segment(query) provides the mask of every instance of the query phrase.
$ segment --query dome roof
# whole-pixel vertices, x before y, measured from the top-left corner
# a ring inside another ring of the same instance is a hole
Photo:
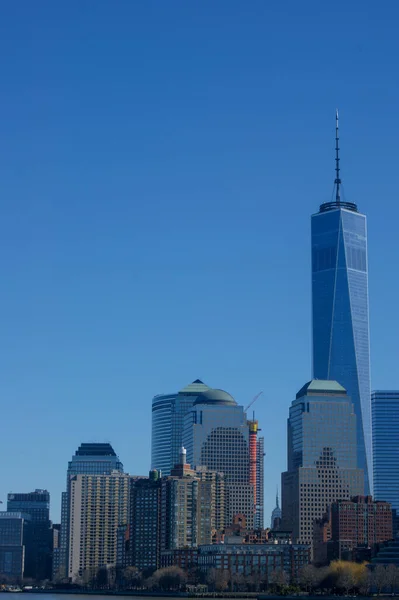
[[[223,390],[209,388],[209,389],[199,394],[198,398],[194,403],[194,405],[202,404],[225,405],[235,406],[237,404],[233,397],[230,394]]]

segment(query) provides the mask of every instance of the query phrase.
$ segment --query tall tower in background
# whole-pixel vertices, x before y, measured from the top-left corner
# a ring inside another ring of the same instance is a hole
[[[348,500],[353,496],[361,495],[364,487],[363,469],[357,468],[356,419],[353,405],[344,388],[335,381],[313,380],[305,385],[297,394],[290,407],[288,423],[288,469],[282,476],[282,529],[292,531],[296,543],[313,544],[313,520],[322,518],[331,502],[342,499]]]
[[[312,314],[313,336],[313,377],[317,379],[336,380],[346,389],[353,402],[357,419],[357,455],[358,467],[364,469],[365,479],[365,494],[372,492],[372,448],[371,425],[370,374],[368,283],[367,240],[366,217],[358,212],[356,204],[341,199],[338,117],[338,110],[336,116],[336,161],[335,200],[321,205],[318,213],[312,215],[311,222],[312,268]]]
[[[179,455],[182,444],[182,440],[184,420],[185,415],[192,407],[199,394],[209,389],[201,380],[197,379],[192,383],[188,385],[177,393],[157,395],[152,399],[152,430],[151,453],[151,469],[155,469],[162,472],[162,476],[168,476],[173,468],[179,461]]]
[[[61,517],[60,546],[57,550],[57,556],[54,563],[59,565],[58,572],[53,572],[53,578],[61,580],[67,577],[68,571],[69,542],[70,532],[70,483],[73,476],[81,474],[96,475],[108,475],[115,471],[123,472],[123,465],[112,447],[109,443],[82,443],[72,458],[68,463],[66,489],[61,496]]]

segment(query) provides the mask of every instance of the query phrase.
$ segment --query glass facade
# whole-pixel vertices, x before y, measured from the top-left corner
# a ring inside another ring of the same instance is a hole
[[[399,515],[399,391],[376,391],[372,393],[371,401],[372,403],[373,459],[374,487],[374,495],[376,500],[383,500],[389,502]]]
[[[312,216],[311,228],[312,246],[312,313],[313,335],[313,377],[317,379],[336,380],[347,390],[353,402],[357,419],[357,466],[365,471],[365,493],[369,494],[372,489],[372,452],[370,386],[369,326],[366,217],[357,212],[356,205],[347,203],[341,205],[333,202],[320,206],[320,212]]]
[[[202,381],[196,380],[177,393],[172,394],[158,395],[153,398],[152,403],[152,433],[151,456],[151,469],[155,469],[162,472],[162,476],[168,476],[175,465],[179,463],[179,454],[183,443],[182,439],[185,415],[192,407],[199,394],[209,389]]]
[[[305,385],[298,393],[290,408],[288,423],[288,471],[282,475],[283,521],[282,528],[293,531],[294,538],[302,543],[313,543],[313,524],[315,519],[322,518],[331,503],[339,499],[349,499],[353,496],[362,494],[364,486],[363,470],[357,467],[356,418],[353,405],[344,388],[335,381],[314,380]]]

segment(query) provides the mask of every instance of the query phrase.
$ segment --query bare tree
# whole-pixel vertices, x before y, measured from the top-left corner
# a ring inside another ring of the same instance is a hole
[[[373,572],[373,582],[377,590],[379,596],[386,585],[386,568],[382,565],[377,565],[374,571]]]
[[[386,567],[386,583],[388,587],[389,585],[390,591],[393,595],[394,594],[398,587],[399,583],[399,570],[397,566],[393,564],[391,564]]]
[[[318,584],[320,580],[318,569],[312,565],[305,565],[301,570],[298,577],[299,583],[302,587],[304,587],[307,592],[311,592]]]
[[[211,591],[222,592],[227,590],[229,581],[229,577],[228,572],[220,569],[212,568],[207,573],[206,581]]]

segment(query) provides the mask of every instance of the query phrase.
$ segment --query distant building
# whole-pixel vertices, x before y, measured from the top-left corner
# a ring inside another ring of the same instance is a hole
[[[205,466],[213,471],[224,473],[225,477],[226,510],[225,523],[232,523],[235,514],[245,514],[250,528],[254,528],[256,499],[256,455],[252,465],[250,458],[250,425],[246,417],[243,407],[238,405],[232,396],[223,390],[209,389],[200,394],[193,404],[191,410],[186,414],[184,422],[183,443],[187,450],[187,461],[194,466]],[[253,449],[256,454],[256,436]]]
[[[101,567],[115,567],[117,562],[118,534],[119,524],[128,522],[129,488],[130,476],[119,471],[115,471],[110,474],[100,475],[93,475],[79,474],[71,477],[70,484],[70,505],[69,510],[70,520],[68,566],[68,577],[74,582],[81,577],[91,579]]]
[[[335,381],[313,380],[305,385],[298,393],[290,408],[288,423],[288,470],[282,476],[282,529],[293,531],[293,540],[299,543],[313,544],[313,520],[322,518],[330,504],[341,499],[349,499],[353,496],[361,495],[364,486],[362,470],[357,468],[356,417],[352,403],[344,388]]]
[[[276,505],[272,512],[271,519],[271,526],[270,526],[272,530],[279,530],[281,527],[282,515],[282,511],[279,505],[279,501],[278,492],[277,490],[276,497]]]
[[[119,566],[136,566],[140,571],[157,570],[160,566],[161,511],[161,480],[158,471],[152,470],[147,478],[130,478],[130,501],[128,522],[126,527],[120,529],[121,541],[124,546],[124,551],[118,561]]]
[[[163,477],[170,475],[172,469],[179,461],[179,453],[183,443],[183,434],[184,418],[186,414],[191,408],[199,394],[209,389],[201,380],[197,379],[177,393],[159,395],[155,396],[152,401],[152,431],[151,454],[151,468],[160,471]]]
[[[256,474],[256,508],[254,524],[255,529],[263,529],[264,525],[264,459],[265,455],[264,444],[264,436],[257,436],[257,451]]]
[[[62,580],[68,577],[69,565],[68,566],[69,546],[70,524],[70,478],[78,474],[99,475],[103,475],[110,474],[114,471],[123,472],[123,465],[112,447],[109,443],[82,443],[68,464],[66,480],[66,491],[62,493],[61,502],[61,520],[60,543],[57,560],[59,564],[58,572],[53,569],[53,580]]]
[[[398,517],[399,513],[399,391],[383,391],[379,390],[372,393],[371,399],[373,442],[374,499],[389,502]],[[397,524],[394,533],[399,533]]]
[[[337,559],[356,561],[369,560],[375,553],[379,545],[392,539],[392,510],[390,504],[386,502],[374,501],[371,496],[359,496],[346,500],[340,500],[333,502],[326,517],[315,526],[315,535],[318,539],[314,541],[314,559],[321,564]]]
[[[161,551],[172,550],[186,547],[192,548],[204,543],[212,543],[212,518],[214,513],[212,505],[212,499],[214,495],[214,485],[212,481],[198,475],[186,462],[186,451],[182,447],[180,461],[171,472],[171,476],[161,479]]]
[[[200,546],[198,550],[198,568],[205,572],[214,569],[227,572],[231,578],[238,574],[247,577],[258,576],[267,582],[271,573],[285,573],[289,581],[295,581],[302,568],[310,563],[310,546],[306,545],[284,544],[254,544],[229,543]]]
[[[53,550],[52,533],[50,517],[50,493],[46,490],[37,489],[33,492],[27,493],[12,493],[8,494],[7,503],[7,512],[20,512],[30,517],[29,538],[25,540],[25,560],[24,571],[25,577],[34,579],[36,581],[42,581],[46,579],[51,579],[52,573],[52,556]]]
[[[30,517],[19,512],[13,512],[8,511],[4,512],[0,512],[0,575],[4,576],[12,583],[21,581],[24,576],[25,548],[25,543],[26,539],[29,535]]]
[[[372,455],[370,389],[370,354],[369,331],[368,280],[367,236],[366,216],[359,212],[356,204],[341,199],[341,187],[337,113],[336,124],[336,172],[334,200],[321,204],[319,211],[311,216],[312,285],[313,378],[321,380],[336,380],[345,388],[353,403],[356,422],[357,468],[364,470],[364,488],[359,493],[372,493]]]

